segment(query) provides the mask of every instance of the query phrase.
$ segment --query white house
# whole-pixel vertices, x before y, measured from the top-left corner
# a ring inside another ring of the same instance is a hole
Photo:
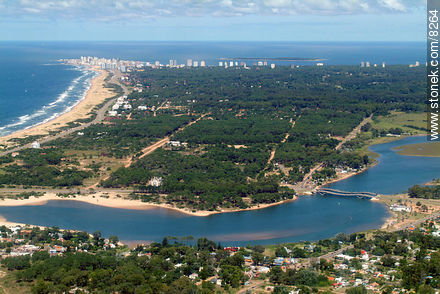
[[[149,182],[149,186],[158,187],[162,184],[163,181],[162,177],[153,177]]]
[[[408,207],[404,205],[391,205],[390,208],[390,210],[397,212],[410,212],[412,211],[411,207]]]

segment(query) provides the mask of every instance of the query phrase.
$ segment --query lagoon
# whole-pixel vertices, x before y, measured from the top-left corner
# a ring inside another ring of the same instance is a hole
[[[148,210],[131,210],[102,207],[70,200],[56,200],[40,206],[0,207],[0,214],[9,221],[47,226],[54,226],[91,232],[100,230],[104,236],[116,235],[123,241],[159,241],[166,236],[183,236],[206,237],[226,245],[269,244],[328,238],[340,232],[349,233],[380,227],[389,214],[385,206],[377,202],[354,198],[350,199],[330,196],[315,196],[302,196],[296,201],[259,210],[219,214],[203,217],[190,216],[171,210],[159,208]],[[330,185],[332,188],[350,191],[370,191],[385,194],[401,193],[414,184],[421,184],[440,176],[440,158],[409,157],[397,154],[392,148],[398,145],[425,142],[427,137],[410,137],[398,141],[372,146],[371,150],[380,154],[378,165],[363,173]]]

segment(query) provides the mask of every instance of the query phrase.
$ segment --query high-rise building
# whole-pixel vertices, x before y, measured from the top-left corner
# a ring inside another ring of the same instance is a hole
[[[232,61],[230,61],[229,66],[232,67],[234,66],[234,62]]]
[[[271,69],[274,69],[276,65],[273,63],[270,65]]]
[[[155,66],[160,66],[160,62],[159,61],[155,61]]]
[[[201,68],[202,67],[205,67],[206,65],[205,61],[203,59],[200,63]]]
[[[192,59],[187,59],[187,66],[190,67],[194,64],[193,63]]]
[[[416,61],[415,64],[415,66],[420,66],[420,65],[419,61]]]
[[[361,61],[361,67],[365,67],[365,62],[363,61]]]
[[[385,62],[382,62],[382,67],[385,68],[386,66]]]
[[[370,62],[368,60],[366,63],[366,67],[370,67]]]
[[[264,66],[267,66],[268,64],[267,60],[266,62],[265,60],[263,63]]]
[[[193,63],[193,67],[198,67],[198,61],[194,61]]]
[[[223,62],[221,60],[219,63],[220,68],[221,67],[223,66]]]

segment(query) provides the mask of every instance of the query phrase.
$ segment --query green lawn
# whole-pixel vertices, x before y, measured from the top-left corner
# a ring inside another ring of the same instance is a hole
[[[426,113],[410,113],[398,112],[394,112],[389,115],[385,116],[379,116],[373,119],[372,126],[377,129],[384,130],[388,130],[391,128],[401,128],[404,132],[408,132],[414,134],[418,134],[427,133],[423,131],[416,128],[426,129],[427,125],[427,118]]]
[[[427,143],[412,144],[394,147],[393,150],[398,150],[398,153],[402,155],[415,156],[437,157],[440,157],[440,142],[425,142]]]

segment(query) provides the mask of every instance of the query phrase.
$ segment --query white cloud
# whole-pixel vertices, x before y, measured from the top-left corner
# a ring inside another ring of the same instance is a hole
[[[230,16],[253,15],[301,15],[314,14],[331,15],[377,13],[405,13],[415,8],[419,8],[425,5],[423,0],[130,0],[21,0],[11,1],[0,0],[0,17],[14,17],[41,16],[53,19],[64,19],[69,18],[73,19],[90,18],[103,21],[116,20],[127,20],[128,15],[132,21],[164,16]]]
[[[387,8],[398,11],[405,12],[407,11],[407,8],[398,0],[379,0],[380,4],[386,8]]]

